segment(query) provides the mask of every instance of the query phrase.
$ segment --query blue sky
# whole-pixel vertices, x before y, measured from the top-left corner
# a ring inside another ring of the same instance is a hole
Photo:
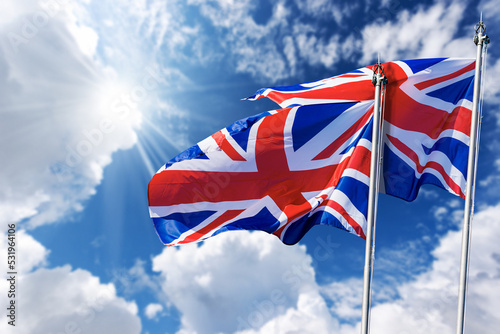
[[[365,241],[330,227],[314,227],[297,246],[286,246],[265,233],[229,232],[200,244],[165,248],[157,237],[148,214],[146,188],[154,172],[181,151],[239,119],[278,107],[270,101],[240,101],[264,86],[292,84],[321,79],[374,63],[379,51],[383,61],[429,57],[475,57],[474,29],[482,10],[492,44],[488,52],[469,287],[466,330],[472,333],[496,333],[500,321],[497,310],[500,306],[500,251],[498,247],[500,216],[500,54],[496,47],[500,11],[495,1],[332,1],[162,0],[127,1],[7,0],[0,4],[0,152],[3,169],[0,175],[1,271],[6,274],[6,225],[17,224],[18,258],[18,321],[15,329],[0,321],[1,333],[217,333],[359,333]],[[454,333],[463,201],[436,187],[424,187],[412,204],[382,194],[379,199],[373,291],[372,326],[373,333]],[[0,304],[8,305],[6,280],[0,282]]]

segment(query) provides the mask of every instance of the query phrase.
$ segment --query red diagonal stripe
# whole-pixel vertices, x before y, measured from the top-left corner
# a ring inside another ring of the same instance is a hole
[[[217,228],[224,223],[234,218],[245,210],[229,210],[223,213],[223,214],[207,225],[199,230],[194,232],[183,240],[177,244],[184,244],[196,241],[202,238],[208,233],[213,230]]]
[[[429,87],[454,78],[459,76],[465,73],[475,69],[475,63],[473,62],[467,66],[453,73],[433,79],[422,82],[415,84],[415,87],[420,90],[422,90]]]
[[[418,173],[422,174],[427,168],[433,169],[440,173],[443,178],[449,187],[452,189],[455,194],[457,194],[463,198],[465,197],[459,185],[452,180],[447,173],[442,165],[435,161],[428,161],[425,166],[422,166],[419,161],[418,156],[414,151],[407,146],[397,138],[389,135],[387,137],[393,145],[405,155],[411,159],[415,164],[415,168],[417,169]]]
[[[373,110],[373,105],[365,114],[362,118],[361,118],[355,123],[346,131],[330,144],[321,152],[315,157],[311,160],[317,160],[326,159],[332,156],[339,148],[341,146],[346,143],[347,139],[351,137],[366,124],[371,117]]]
[[[362,146],[356,146],[350,156],[342,161],[337,167],[334,174],[333,179],[337,180],[333,186],[337,186],[339,180],[346,169],[354,169],[364,174],[369,177],[370,175],[371,152],[372,151]]]
[[[222,132],[223,131],[218,131],[218,132],[212,135],[212,137],[216,142],[217,144],[231,159],[235,161],[246,161],[246,159],[241,156],[229,142],[226,137]]]
[[[361,238],[366,239],[366,236],[365,236],[361,226],[354,220],[344,208],[343,206],[336,202],[331,200],[329,200],[325,205],[333,209],[339,213],[351,226]]]

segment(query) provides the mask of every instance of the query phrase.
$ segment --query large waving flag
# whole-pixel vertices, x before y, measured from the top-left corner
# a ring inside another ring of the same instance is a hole
[[[339,227],[364,237],[369,180],[372,101],[316,105],[288,108],[264,113],[238,122],[218,132],[182,153],[160,169],[149,184],[149,197],[150,213],[161,240],[166,244],[173,245],[202,240],[223,231],[238,229],[261,230],[277,235],[286,244],[295,244],[314,224],[321,223]]]
[[[389,82],[386,86],[383,141],[383,177],[381,181],[381,191],[411,201],[415,199],[422,184],[435,184],[464,199],[468,153],[474,77],[475,59],[435,58],[391,62],[383,64]],[[252,100],[267,97],[276,102],[282,107],[338,102],[346,102],[373,99],[367,92],[366,86],[371,83],[372,71],[371,66],[342,75],[314,82],[290,86],[264,88],[248,99]]]
[[[175,245],[199,241],[225,231],[242,229],[247,230],[260,230],[277,235],[285,244],[295,244],[315,224],[331,225],[364,237],[366,223],[374,91],[371,66],[339,76],[307,84],[262,89],[249,100],[267,96],[285,108],[268,112],[238,121],[178,155],[159,170],[150,182],[148,192],[150,213],[160,239],[166,244]],[[385,72],[388,79],[384,120],[384,192],[409,200],[414,200],[422,183],[433,183],[462,197],[465,181],[474,69],[474,60],[440,59],[428,59],[385,63]]]

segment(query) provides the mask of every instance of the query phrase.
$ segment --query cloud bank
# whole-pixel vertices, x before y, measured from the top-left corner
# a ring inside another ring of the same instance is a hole
[[[102,177],[103,168],[111,162],[111,154],[117,150],[130,148],[136,141],[136,128],[141,124],[141,115],[134,101],[157,83],[153,72],[145,72],[141,85],[128,87],[113,68],[103,65],[96,52],[99,36],[96,31],[85,25],[79,17],[85,17],[85,9],[77,4],[70,5],[65,1],[55,1],[43,3],[25,2],[3,2],[2,6],[16,14],[0,20],[0,82],[2,86],[0,134],[0,159],[6,163],[0,178],[0,222],[16,222],[28,218],[27,226],[33,227],[59,220],[70,213],[81,210],[83,201],[93,194]]]
[[[16,236],[16,242],[18,251],[17,258],[22,260],[17,268],[18,274],[13,282],[3,279],[0,283],[0,290],[4,292],[0,296],[0,303],[8,306],[11,300],[15,301],[16,318],[15,327],[10,326],[7,321],[0,322],[0,332],[5,333],[33,334],[90,332],[95,333],[110,333],[114,332],[136,334],[141,332],[141,322],[138,316],[138,308],[135,302],[129,302],[117,296],[115,285],[101,283],[99,278],[85,270],[79,269],[74,270],[68,265],[50,269],[46,268],[49,251],[31,236],[21,229]],[[7,258],[7,239],[3,237],[0,241],[0,257]],[[6,260],[1,262],[0,268],[5,274],[8,270]],[[6,294],[11,289],[16,295],[11,298]],[[11,283],[15,284],[15,289],[10,288]]]
[[[153,270],[160,274],[163,294],[170,304],[164,306],[177,308],[181,314],[181,327],[178,333],[212,333],[216,332],[245,334],[284,333],[333,333],[350,334],[359,333],[361,309],[362,280],[355,278],[333,282],[321,286],[316,283],[311,254],[326,254],[327,247],[308,251],[303,247],[286,247],[275,238],[263,233],[231,232],[222,234],[200,245],[190,245],[177,248],[167,248],[153,259]],[[371,328],[374,333],[400,334],[405,333],[454,333],[455,329],[461,240],[461,230],[450,230],[441,240],[431,254],[434,259],[429,266],[419,274],[398,281],[390,280],[375,289],[371,316]],[[475,333],[495,333],[500,323],[500,318],[496,312],[500,295],[497,287],[500,282],[500,257],[494,246],[500,236],[500,232],[496,227],[500,222],[500,205],[485,208],[475,215],[474,222],[470,276],[467,305],[466,330]],[[417,261],[409,260],[406,265],[411,266]],[[406,254],[410,257],[412,252],[411,246]],[[150,312],[160,308],[151,306]],[[389,253],[384,260],[391,261]]]

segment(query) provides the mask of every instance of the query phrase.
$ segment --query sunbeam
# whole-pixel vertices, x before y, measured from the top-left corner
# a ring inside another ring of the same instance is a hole
[[[148,155],[144,149],[142,144],[139,140],[136,144],[140,155],[142,163],[144,164],[147,169],[147,170],[151,177],[152,176],[153,176],[156,170],[155,169],[153,166],[152,162]]]

